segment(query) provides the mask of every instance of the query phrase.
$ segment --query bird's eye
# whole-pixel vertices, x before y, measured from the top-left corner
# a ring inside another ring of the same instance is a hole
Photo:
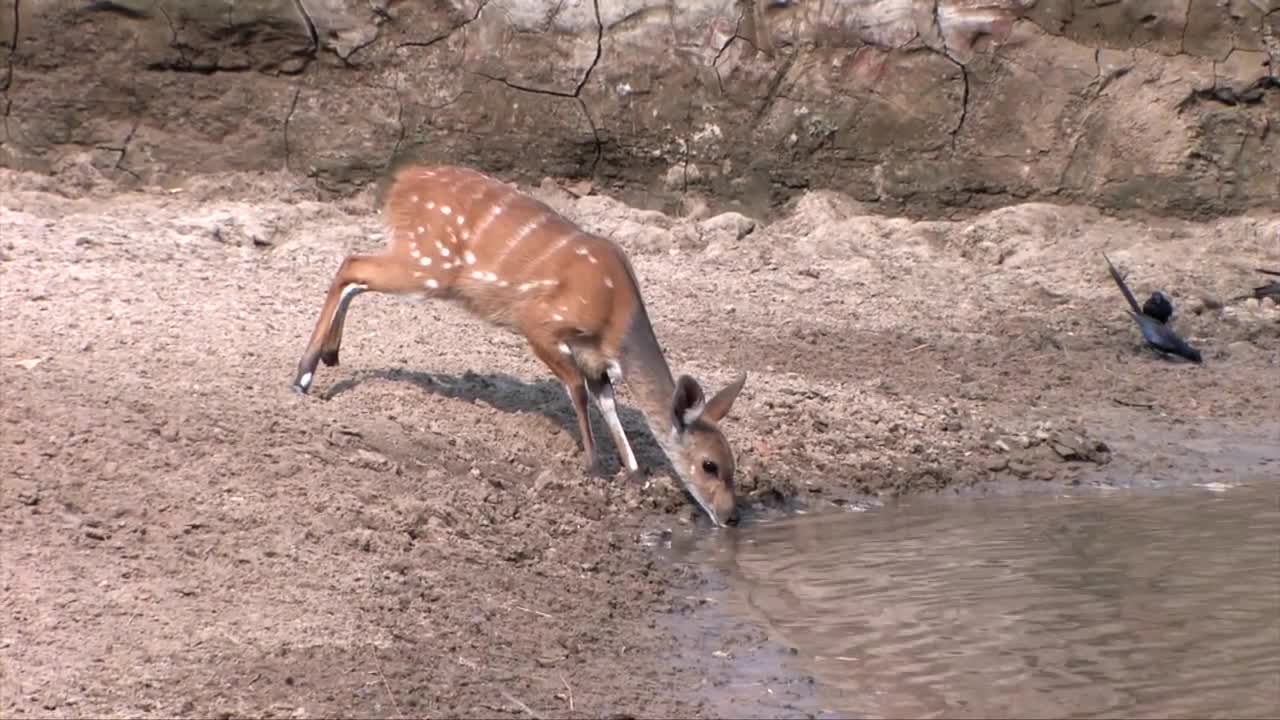
[[[711,475],[716,475],[718,471],[718,466],[714,461],[708,460],[704,460],[702,464],[702,469],[707,473]]]

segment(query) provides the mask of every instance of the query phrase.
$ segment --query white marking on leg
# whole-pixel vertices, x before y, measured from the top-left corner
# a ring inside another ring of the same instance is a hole
[[[623,382],[623,374],[621,366],[617,360],[609,360],[606,365],[606,373],[609,378],[611,383],[617,384]]]
[[[304,389],[309,388],[313,378],[313,373],[307,372],[302,375],[299,379],[299,385]]]
[[[367,286],[359,283],[354,283],[345,287],[340,295],[340,303],[344,303],[349,302],[350,298],[359,293],[367,289]]]
[[[340,294],[339,299],[330,323],[329,332],[332,332],[333,325],[336,323],[339,316],[345,313],[351,299],[356,295],[368,289],[367,286],[359,283],[353,283],[346,286]]]
[[[613,389],[611,383],[602,383],[598,393],[592,393],[612,435],[626,467],[629,471],[633,472],[639,468],[617,412]]]

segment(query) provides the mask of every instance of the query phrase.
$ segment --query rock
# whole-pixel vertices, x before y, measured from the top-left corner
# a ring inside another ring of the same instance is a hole
[[[755,221],[737,212],[725,212],[700,222],[698,226],[707,244],[720,244],[739,240],[750,234],[756,227]]]
[[[20,504],[28,506],[36,506],[40,501],[41,497],[37,486],[33,483],[26,481],[18,481],[22,484],[15,489],[14,495]]]
[[[1255,2],[1034,3],[1020,0],[774,4],[744,17],[734,0],[592,2],[535,0],[392,3],[386,0],[118,1],[107,3],[16,3],[17,13],[0,12],[0,38],[16,32],[0,166],[57,174],[65,184],[158,184],[199,173],[287,169],[341,195],[361,192],[395,161],[461,161],[532,186],[547,175],[630,192],[670,209],[694,186],[709,199],[760,216],[808,190],[828,188],[905,213],[929,215],[1035,199],[1205,217],[1280,205],[1273,179],[1280,174],[1280,134],[1273,130],[1280,97],[1269,71],[1280,62],[1280,15]],[[248,242],[269,242],[270,236],[247,232]]]
[[[352,464],[374,470],[381,471],[389,471],[395,469],[395,463],[385,456],[377,452],[364,449],[358,449],[355,454],[350,460]]]

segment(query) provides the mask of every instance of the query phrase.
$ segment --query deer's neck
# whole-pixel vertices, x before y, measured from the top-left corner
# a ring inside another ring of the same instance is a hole
[[[631,326],[624,339],[619,359],[624,381],[635,405],[645,416],[656,440],[665,448],[672,434],[673,424],[671,405],[675,384],[672,374],[659,345],[643,305],[638,303],[638,309],[632,320]]]

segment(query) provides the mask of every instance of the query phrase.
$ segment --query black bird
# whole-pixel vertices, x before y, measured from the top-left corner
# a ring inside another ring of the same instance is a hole
[[[1272,280],[1262,285],[1254,288],[1251,293],[1233,299],[1240,300],[1254,298],[1261,300],[1266,297],[1271,297],[1280,303],[1280,281]],[[1280,277],[1280,271],[1255,268],[1256,272],[1272,276]]]
[[[1165,294],[1157,290],[1140,309],[1135,298],[1116,269],[1104,252],[1103,254],[1111,275],[1131,308],[1130,312],[1148,345],[1162,352],[1179,356],[1196,363],[1202,363],[1201,353],[1186,342],[1167,324],[1173,313],[1172,303]]]
[[[1159,321],[1159,322],[1167,324],[1173,315],[1173,307],[1169,298],[1162,292],[1157,290],[1149,297],[1142,307],[1142,313]]]

